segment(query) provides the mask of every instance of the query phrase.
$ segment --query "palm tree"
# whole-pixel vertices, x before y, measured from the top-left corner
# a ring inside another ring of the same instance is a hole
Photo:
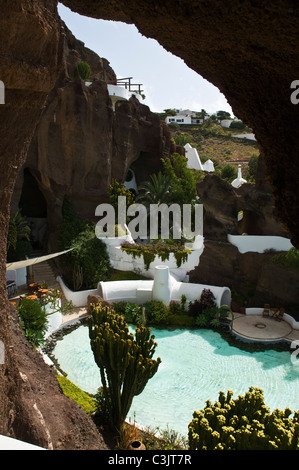
[[[19,210],[10,218],[9,223],[7,238],[7,251],[11,245],[15,249],[18,240],[22,239],[29,240],[29,235],[31,231],[30,227],[26,218],[21,215],[20,210]]]
[[[160,172],[158,174],[154,174],[150,176],[150,180],[144,182],[140,185],[138,189],[139,193],[136,199],[137,203],[142,203],[146,206],[149,207],[150,204],[160,204],[164,203],[168,204],[173,202],[173,194],[171,190],[171,179]]]

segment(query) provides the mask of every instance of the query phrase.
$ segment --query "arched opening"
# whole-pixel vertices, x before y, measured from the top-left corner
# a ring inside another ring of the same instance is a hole
[[[24,176],[22,190],[19,205],[22,215],[26,217],[31,227],[31,243],[33,248],[37,249],[43,246],[47,223],[47,202],[39,187],[38,182],[32,173],[29,168],[24,168]]]
[[[135,195],[138,193],[137,183],[134,171],[130,168],[128,171],[124,184],[126,189],[129,190]]]

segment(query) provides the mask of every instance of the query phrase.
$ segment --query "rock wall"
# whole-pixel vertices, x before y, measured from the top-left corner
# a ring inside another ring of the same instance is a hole
[[[63,449],[96,449],[107,448],[101,436],[96,430],[92,422],[81,409],[63,395],[57,381],[38,353],[30,348],[21,331],[15,311],[10,306],[7,297],[5,273],[6,269],[6,242],[11,200],[17,175],[25,161],[30,142],[48,96],[63,68],[63,37],[60,20],[57,13],[55,0],[15,0],[14,2],[2,1],[1,6],[3,13],[0,19],[0,76],[5,85],[5,105],[0,105],[0,136],[1,148],[0,171],[1,178],[0,195],[0,250],[2,254],[0,261],[0,340],[4,346],[4,363],[0,363],[0,434],[20,439],[46,448]]]
[[[249,235],[274,235],[289,238],[289,235],[277,215],[273,194],[271,190],[265,189],[263,185],[244,184],[239,188],[233,188],[231,184],[217,175],[208,175],[197,184],[197,191],[204,206],[204,214],[203,227],[204,237],[211,240],[227,241],[227,234],[235,235],[245,233]],[[238,222],[238,213],[243,210],[243,219]]]
[[[12,211],[20,206],[24,177],[24,170],[29,169],[46,201],[48,234],[47,247],[50,251],[56,250],[56,232],[62,216],[61,208],[66,195],[81,217],[91,219],[95,218],[95,210],[98,204],[107,201],[110,184],[113,178],[124,181],[129,168],[136,161],[135,172],[138,184],[145,177],[154,172],[160,167],[160,158],[179,150],[171,139],[171,133],[164,122],[146,106],[141,104],[134,96],[127,102],[117,102],[114,112],[106,83],[116,83],[116,77],[107,60],[101,58],[89,50],[64,27],[65,36],[64,47],[64,68],[54,88],[50,94],[30,146],[25,164],[19,174],[12,200]],[[84,81],[79,78],[76,72],[76,65],[79,60],[85,60],[91,67],[92,86],[86,86]]]
[[[236,247],[226,241],[212,240],[206,239],[204,251],[200,258],[199,266],[189,273],[191,282],[200,283],[205,283],[209,285],[224,285],[229,286],[232,290],[233,297],[232,308],[236,311],[240,311],[240,307],[260,307],[267,303],[271,304],[274,307],[285,307],[289,313],[298,319],[298,308],[299,274],[297,271],[273,264],[271,260],[275,253],[259,253],[249,252],[241,254]]]

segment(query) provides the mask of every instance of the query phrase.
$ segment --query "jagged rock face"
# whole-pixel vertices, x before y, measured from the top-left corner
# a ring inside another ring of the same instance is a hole
[[[272,253],[256,253],[254,252],[240,253],[236,247],[226,241],[205,240],[205,248],[203,253],[200,258],[199,266],[189,273],[190,282],[201,283],[211,285],[228,285],[233,291],[234,302],[232,305],[233,311],[239,311],[237,307],[262,307],[264,303],[268,303],[275,307],[283,307],[298,320],[298,302],[299,274],[296,270],[292,270],[272,263],[271,258],[275,255]],[[238,293],[239,299],[235,296],[235,292]]]
[[[63,395],[57,381],[39,354],[30,348],[26,341],[18,323],[16,312],[11,312],[7,297],[5,276],[6,268],[6,241],[11,199],[17,174],[24,163],[30,142],[48,96],[63,68],[63,37],[60,20],[56,10],[56,1],[48,0],[17,0],[13,2],[3,1],[1,5],[3,12],[0,19],[0,77],[5,85],[5,105],[0,105],[0,136],[1,148],[0,171],[1,177],[0,200],[0,250],[2,254],[0,261],[0,340],[4,347],[4,363],[0,363],[0,434],[17,438],[46,448],[63,449],[106,449],[107,447],[92,422],[83,411]]]
[[[107,84],[101,80],[96,80],[91,87],[86,87],[83,81],[69,82],[57,90],[44,112],[31,143],[24,167],[20,173],[11,203],[17,208],[22,193],[24,169],[29,169],[36,180],[45,199],[47,208],[48,248],[51,252],[58,248],[55,243],[57,231],[62,215],[62,206],[65,195],[82,218],[94,219],[97,205],[107,201],[110,184],[113,178],[124,182],[127,173],[133,162],[136,162],[135,172],[138,184],[161,166],[160,158],[174,152],[176,148],[166,125],[161,125],[159,117],[150,111],[148,107],[140,104],[137,99],[131,98],[129,102],[117,103],[114,113],[107,90]]]
[[[294,245],[299,247],[299,223],[298,219],[299,199],[297,184],[299,169],[298,149],[299,145],[298,122],[299,109],[290,100],[292,81],[298,79],[298,19],[299,13],[297,4],[293,0],[270,2],[266,3],[250,0],[239,2],[216,0],[212,3],[186,0],[161,2],[154,0],[140,0],[138,3],[126,0],[63,0],[64,4],[80,14],[97,18],[134,23],[142,34],[155,39],[169,51],[183,59],[187,65],[219,88],[224,94],[232,107],[235,114],[253,129],[263,154],[269,180],[273,189],[278,215],[290,233]]]
[[[95,219],[95,210],[98,204],[107,201],[110,185],[113,178],[123,182],[129,169],[134,161],[136,178],[139,184],[150,174],[155,172],[161,165],[160,159],[176,151],[182,152],[184,149],[177,148],[171,137],[171,133],[166,124],[146,106],[142,105],[134,96],[127,102],[117,102],[114,111],[106,84],[116,84],[116,77],[107,60],[102,59],[88,49],[64,27],[65,35],[64,47],[65,65],[60,77],[48,98],[46,107],[38,124],[29,149],[25,165],[19,174],[12,200],[12,208],[17,209],[20,205],[25,170],[29,169],[38,184],[46,202],[48,239],[47,248],[51,251],[58,249],[56,241],[58,225],[61,220],[63,200],[66,196],[82,218]],[[79,60],[85,60],[91,67],[92,86],[88,86],[77,76],[76,65]]]
[[[238,214],[238,206],[236,194],[233,187],[225,180],[216,175],[207,175],[204,179],[197,184],[197,192],[200,197],[204,207],[203,234],[205,238],[216,240],[227,240],[227,233],[234,234],[238,234],[238,224],[237,220]]]
[[[200,197],[204,207],[203,234],[206,239],[227,241],[227,234],[235,235],[245,233],[249,235],[271,235],[280,236],[288,238],[290,236],[278,218],[272,191],[265,191],[259,184],[259,189],[253,184],[244,184],[239,188],[233,188],[231,184],[217,175],[213,175],[207,174],[206,177],[197,184],[197,192]],[[238,222],[238,215],[239,211],[243,211],[243,218]]]

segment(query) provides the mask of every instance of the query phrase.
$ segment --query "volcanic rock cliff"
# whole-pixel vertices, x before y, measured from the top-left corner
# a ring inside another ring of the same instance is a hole
[[[114,178],[123,182],[132,163],[140,159],[136,166],[137,170],[136,178],[140,184],[142,178],[156,171],[160,166],[160,158],[179,150],[171,139],[171,133],[165,123],[160,121],[159,116],[143,105],[133,96],[126,102],[117,102],[114,110],[110,99],[107,84],[116,84],[116,77],[107,60],[101,58],[87,48],[63,25],[65,37],[64,46],[64,68],[53,90],[49,95],[46,106],[37,127],[28,152],[26,162],[18,176],[12,200],[12,210],[20,207],[20,199],[25,200],[27,210],[22,206],[23,211],[29,218],[40,214],[34,214],[34,194],[21,195],[24,187],[24,175],[29,175],[36,182],[44,200],[48,232],[47,247],[51,252],[56,249],[55,239],[56,231],[62,216],[62,206],[65,196],[71,202],[81,217],[90,219],[94,218],[97,205],[107,200],[110,182]],[[78,76],[76,66],[79,60],[83,60],[91,66],[91,86],[86,86],[85,82]]]

